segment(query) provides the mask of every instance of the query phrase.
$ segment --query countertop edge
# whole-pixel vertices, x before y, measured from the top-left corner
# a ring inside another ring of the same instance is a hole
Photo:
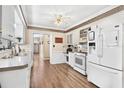
[[[0,68],[0,72],[9,71],[17,70],[24,69],[28,67],[28,64],[24,64],[26,65],[16,66],[10,67]]]

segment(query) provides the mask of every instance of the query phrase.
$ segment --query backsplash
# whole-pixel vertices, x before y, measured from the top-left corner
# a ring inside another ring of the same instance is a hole
[[[0,41],[0,51],[6,49],[10,49],[12,44],[11,45],[11,41],[6,39],[1,38]]]

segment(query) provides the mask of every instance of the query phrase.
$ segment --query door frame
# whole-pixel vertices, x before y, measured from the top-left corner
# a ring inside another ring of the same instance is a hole
[[[52,64],[52,58],[53,54],[52,56],[53,48],[52,50],[53,46],[53,38],[52,34],[39,32],[32,32],[31,37],[31,46],[32,54],[34,57],[34,52],[33,54],[34,50],[34,36],[33,38],[34,34],[49,35],[50,39],[49,37],[50,41],[50,43],[49,41],[50,45],[49,47],[50,49],[49,48],[50,56],[50,64]],[[44,60],[39,59],[42,61]]]

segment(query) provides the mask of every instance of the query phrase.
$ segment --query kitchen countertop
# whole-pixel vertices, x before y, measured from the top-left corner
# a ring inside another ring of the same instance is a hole
[[[27,55],[25,56],[16,56],[12,58],[4,59],[0,59],[0,72],[7,71],[16,70],[20,69],[24,69],[24,68],[28,67],[29,63],[30,65],[29,56]]]

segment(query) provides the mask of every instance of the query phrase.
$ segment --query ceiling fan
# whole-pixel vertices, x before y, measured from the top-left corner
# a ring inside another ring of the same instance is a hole
[[[68,23],[71,18],[71,17],[60,14],[56,14],[55,16],[54,23],[55,25],[59,26],[63,24]]]

